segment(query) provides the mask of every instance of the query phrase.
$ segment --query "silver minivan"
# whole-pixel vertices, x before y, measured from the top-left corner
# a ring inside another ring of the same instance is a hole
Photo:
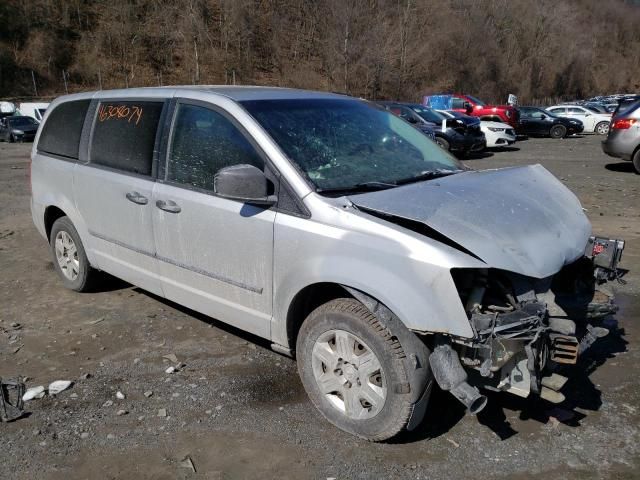
[[[488,402],[481,390],[505,391],[524,397],[534,394],[554,403],[563,401],[562,388],[566,380],[557,366],[575,363],[579,354],[606,331],[596,322],[618,308],[600,286],[618,276],[617,265],[624,243],[615,239],[591,237],[591,227],[576,197],[540,165],[481,171],[470,170],[405,121],[370,102],[335,94],[276,88],[203,86],[128,89],[71,95],[57,99],[49,106],[32,150],[32,216],[37,229],[49,243],[56,270],[66,287],[82,292],[95,286],[101,270],[173,301],[271,341],[275,351],[296,357],[302,382],[314,405],[335,426],[369,440],[384,440],[422,423],[434,382],[463,403],[471,414],[479,412]]]

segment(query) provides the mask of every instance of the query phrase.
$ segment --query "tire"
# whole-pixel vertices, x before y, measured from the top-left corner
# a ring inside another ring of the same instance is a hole
[[[380,323],[375,314],[371,313],[363,304],[352,298],[343,298],[330,301],[314,310],[305,320],[298,335],[296,350],[300,377],[311,401],[328,421],[342,430],[371,441],[382,441],[391,438],[407,427],[410,419],[413,425],[416,419],[411,418],[415,406],[409,394],[410,386],[404,350],[397,337]],[[431,372],[427,368],[422,378],[429,387],[415,392],[423,395],[424,405],[429,400]],[[425,413],[422,409],[418,422]],[[367,360],[360,364],[362,358]]]
[[[436,136],[435,142],[442,148],[447,151],[450,151],[450,145],[448,141],[442,137],[438,136]]]
[[[640,174],[640,149],[637,149],[632,158],[632,163],[636,174]]]
[[[14,136],[12,135],[14,134],[10,134],[9,139],[9,143],[15,143],[15,141],[16,141]]]
[[[567,130],[565,126],[561,125],[555,125],[550,129],[549,134],[549,136],[554,139],[558,139],[563,138],[567,135]]]
[[[96,276],[97,272],[90,265],[80,238],[73,224],[68,217],[64,216],[57,219],[53,224],[50,235],[50,247],[53,260],[54,266],[65,287],[80,292],[88,291]]]
[[[609,122],[605,121],[602,121],[595,125],[594,132],[600,135],[608,135],[609,129]]]

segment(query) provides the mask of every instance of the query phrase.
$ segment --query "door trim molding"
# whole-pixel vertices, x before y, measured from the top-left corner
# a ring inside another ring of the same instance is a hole
[[[145,250],[137,248],[131,245],[101,234],[91,230],[88,231],[90,235],[99,239],[150,257],[155,258],[160,261],[179,267],[230,285],[259,294],[263,294],[263,288],[252,286],[242,282],[193,266],[181,263]]]

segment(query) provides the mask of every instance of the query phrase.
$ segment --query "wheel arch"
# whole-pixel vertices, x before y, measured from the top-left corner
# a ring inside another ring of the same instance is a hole
[[[294,296],[287,311],[286,320],[286,331],[289,348],[294,353],[298,334],[302,324],[309,314],[318,307],[325,303],[338,298],[353,297],[349,292],[342,284],[331,282],[318,282],[304,287]]]
[[[53,225],[55,221],[64,216],[68,216],[62,209],[54,205],[49,205],[51,206],[46,207],[44,214],[44,223],[46,235],[47,239],[50,240],[50,236]]]

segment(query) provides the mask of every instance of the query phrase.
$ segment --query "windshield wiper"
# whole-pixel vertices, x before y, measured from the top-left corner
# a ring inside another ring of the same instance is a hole
[[[397,187],[398,186],[396,183],[373,181],[368,182],[364,182],[356,184],[352,186],[341,187],[321,189],[315,190],[319,193],[348,193],[381,190]]]
[[[454,170],[442,169],[438,169],[436,170],[430,170],[421,172],[414,176],[401,179],[394,181],[398,185],[412,183],[424,180],[428,180],[442,177],[462,172],[465,170],[458,169]]]

